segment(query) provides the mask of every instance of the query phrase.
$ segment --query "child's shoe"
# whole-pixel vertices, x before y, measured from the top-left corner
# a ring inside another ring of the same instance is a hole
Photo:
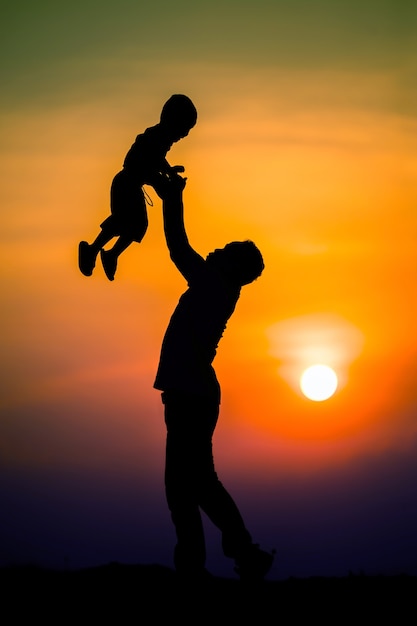
[[[101,248],[100,254],[103,268],[107,277],[110,281],[113,281],[117,267],[117,258],[110,249],[108,252]]]
[[[265,576],[271,568],[274,558],[274,553],[271,553],[261,550],[257,544],[252,544],[237,558],[235,560],[236,565],[235,570],[242,581],[258,582],[263,580]]]
[[[80,271],[86,276],[90,276],[92,275],[96,260],[96,255],[93,250],[91,246],[85,241],[81,241],[79,244],[78,257],[78,262]]]

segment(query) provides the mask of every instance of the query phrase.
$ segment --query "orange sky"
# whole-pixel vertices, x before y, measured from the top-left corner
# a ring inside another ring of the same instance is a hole
[[[414,121],[385,105],[394,92],[392,75],[380,73],[368,76],[326,72],[232,73],[225,71],[194,84],[193,66],[184,65],[181,74],[199,111],[198,125],[169,155],[170,162],[185,164],[188,181],[185,193],[186,221],[192,244],[203,254],[234,239],[253,238],[264,254],[267,269],[257,283],[246,287],[215,361],[223,388],[226,431],[238,420],[251,440],[258,438],[258,455],[265,455],[264,439],[289,443],[288,464],[297,465],[297,441],[310,442],[312,455],[325,465],[404,436],[404,427],[381,415],[381,410],[401,405],[417,341],[414,325],[416,307],[415,194],[413,151]],[[57,407],[77,397],[78,412],[88,421],[91,407],[107,412],[110,400],[129,407],[134,420],[137,408],[154,411],[160,400],[152,384],[165,325],[185,285],[169,260],[163,237],[160,202],[150,189],[155,205],[149,209],[150,227],[141,246],[134,245],[122,256],[115,284],[109,284],[99,266],[93,278],[84,278],[76,268],[76,250],[79,239],[92,239],[108,210],[109,186],[136,134],[157,121],[162,102],[175,89],[173,84],[142,98],[139,92],[120,107],[120,94],[89,102],[7,113],[1,161],[3,204],[8,206],[4,217],[2,254],[5,375],[3,396],[7,409],[54,402]],[[297,385],[304,363],[301,355],[318,342],[313,348],[331,350],[341,383],[335,398],[318,405],[300,397]],[[90,386],[102,389],[95,397],[84,398]],[[314,339],[317,325],[328,328],[322,337]],[[324,454],[323,441],[332,442]],[[10,461],[15,453],[8,447]]]
[[[95,237],[101,221],[109,214],[109,187],[136,135],[157,122],[162,104],[174,92],[191,96],[200,116],[189,136],[172,148],[168,160],[186,166],[185,213],[190,241],[202,255],[235,239],[253,239],[264,253],[266,268],[260,279],[245,288],[214,360],[224,397],[214,447],[217,471],[239,501],[258,542],[279,549],[278,575],[345,574],[348,570],[415,571],[416,477],[417,229],[416,198],[416,7],[412,3],[387,0],[282,0],[138,3],[131,0],[75,0],[66,4],[24,0],[4,7],[0,29],[2,33],[0,175],[0,270],[1,290],[0,464],[2,480],[2,540],[6,559],[40,562],[69,553],[73,564],[115,560],[169,562],[172,546],[172,529],[163,495],[164,427],[160,394],[152,388],[164,331],[185,284],[170,260],[163,237],[161,205],[154,192],[147,237],[122,255],[115,282],[108,282],[99,264],[92,278],[83,277],[76,266],[78,241]],[[311,402],[301,395],[298,384],[302,368],[317,359],[329,361],[339,375],[339,389],[329,401]]]

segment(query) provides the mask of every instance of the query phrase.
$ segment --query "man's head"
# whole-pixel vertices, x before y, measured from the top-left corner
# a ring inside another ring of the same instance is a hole
[[[227,244],[224,248],[216,250],[208,255],[206,261],[208,264],[212,265],[232,282],[240,286],[251,283],[260,276],[264,268],[264,263],[261,252],[252,241],[244,241],[242,242],[234,242]]]
[[[191,128],[193,128],[197,120],[197,111],[190,98],[181,94],[173,94],[163,106],[160,118],[160,123],[170,135],[174,142],[188,135]]]

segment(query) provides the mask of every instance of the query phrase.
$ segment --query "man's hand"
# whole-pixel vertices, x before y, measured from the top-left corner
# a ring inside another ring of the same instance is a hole
[[[174,173],[164,183],[162,192],[164,228],[165,235],[171,259],[184,277],[189,282],[199,269],[204,262],[203,258],[193,249],[189,243],[184,224],[183,207],[183,190],[186,184],[186,178]]]
[[[176,173],[170,176],[166,175],[160,175],[157,180],[155,180],[152,186],[160,198],[163,200],[167,198],[180,195],[186,184],[186,178],[182,177]]]
[[[175,174],[169,177],[164,177],[157,186],[154,186],[155,190],[162,200],[165,200],[169,198],[181,198],[183,189],[185,188],[186,182],[187,179],[178,175],[179,174]]]
[[[167,186],[167,189],[171,189],[174,191],[181,191],[185,188],[187,179],[186,177],[183,177],[178,174],[176,174],[171,177],[170,176],[169,182]]]

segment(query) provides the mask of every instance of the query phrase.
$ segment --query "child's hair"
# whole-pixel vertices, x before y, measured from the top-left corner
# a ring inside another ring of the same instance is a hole
[[[160,120],[163,123],[169,126],[177,126],[179,125],[191,129],[196,124],[197,118],[197,111],[191,99],[184,95],[180,94],[174,94],[167,100],[162,109]]]

